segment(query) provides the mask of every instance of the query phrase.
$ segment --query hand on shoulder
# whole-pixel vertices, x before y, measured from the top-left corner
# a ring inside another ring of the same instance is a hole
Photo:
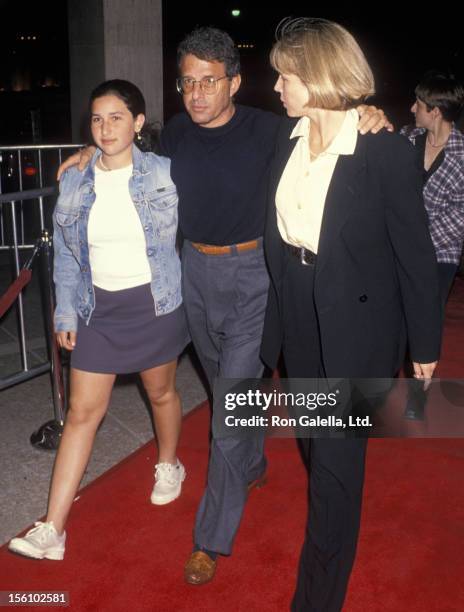
[[[66,170],[72,167],[77,166],[79,171],[83,171],[87,166],[92,158],[96,150],[96,146],[88,146],[75,153],[66,159],[59,167],[57,174],[57,180],[59,181]]]

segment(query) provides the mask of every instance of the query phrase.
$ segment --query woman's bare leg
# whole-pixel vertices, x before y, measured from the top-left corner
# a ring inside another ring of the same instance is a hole
[[[151,404],[158,442],[158,462],[176,464],[176,451],[181,428],[182,415],[180,398],[175,388],[175,379],[177,364],[177,359],[168,363],[141,372],[140,375]]]
[[[70,393],[70,401],[63,432],[54,466],[50,491],[47,520],[53,522],[58,533],[62,533],[69,512],[91,454],[96,432],[107,410],[115,378],[114,374],[102,374],[86,372],[71,368]]]

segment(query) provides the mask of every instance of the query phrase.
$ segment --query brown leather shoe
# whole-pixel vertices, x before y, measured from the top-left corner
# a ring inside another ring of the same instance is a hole
[[[252,489],[256,488],[260,488],[266,484],[267,482],[267,476],[266,472],[263,472],[259,477],[249,483],[247,489],[248,487],[248,494]]]
[[[216,568],[216,563],[209,555],[202,551],[195,551],[190,557],[185,567],[184,572],[185,581],[190,584],[195,585],[201,585],[207,583],[214,577]]]

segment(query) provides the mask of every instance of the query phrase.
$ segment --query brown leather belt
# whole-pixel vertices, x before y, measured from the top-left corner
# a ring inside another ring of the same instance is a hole
[[[201,243],[191,242],[192,246],[201,253],[211,255],[219,255],[230,254],[236,252],[248,251],[250,250],[257,249],[259,245],[259,239],[249,241],[232,245],[223,246],[211,245]]]
[[[291,254],[299,259],[302,265],[315,265],[317,259],[317,255],[311,251],[303,247],[297,247],[284,242],[287,251]]]

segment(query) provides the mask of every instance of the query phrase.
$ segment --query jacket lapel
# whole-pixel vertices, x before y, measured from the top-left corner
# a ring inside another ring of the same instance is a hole
[[[282,269],[282,243],[277,224],[275,199],[279,182],[288,160],[298,139],[290,139],[289,137],[296,122],[285,118],[282,120],[282,124],[277,137],[277,143],[273,160],[271,164],[269,179],[268,200],[266,217],[265,238],[265,249],[271,275],[276,284],[280,284]]]
[[[329,187],[325,203],[318,248],[318,256],[316,270],[316,278],[323,270],[334,243],[338,238],[342,228],[348,219],[355,203],[360,196],[361,187],[363,183],[360,179],[360,174],[366,166],[366,139],[358,135],[356,147],[353,155],[339,155]]]
[[[269,212],[275,211],[275,198],[277,189],[282,175],[288,161],[298,141],[297,138],[289,139],[297,120],[290,120],[286,118],[282,120],[282,125],[278,133],[276,150],[272,164],[270,176],[269,203]]]

